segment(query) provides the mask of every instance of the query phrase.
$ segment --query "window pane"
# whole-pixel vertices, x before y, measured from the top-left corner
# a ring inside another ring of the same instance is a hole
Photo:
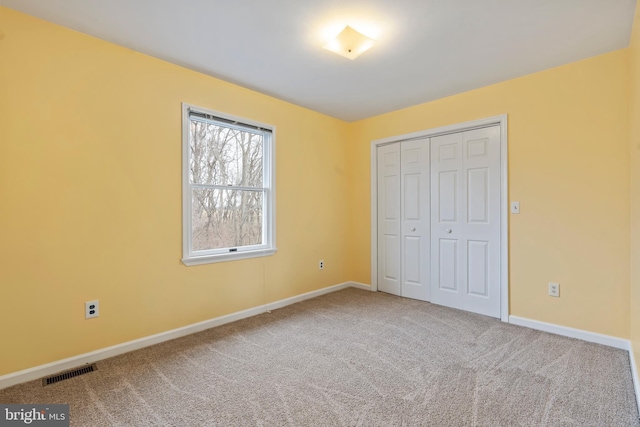
[[[259,245],[263,243],[262,236],[263,191],[245,191],[234,189],[193,189],[192,206],[192,249],[195,251],[224,248],[233,248],[250,245]]]
[[[219,125],[190,119],[190,182],[199,184],[228,185],[246,187],[263,187],[263,134],[247,130],[240,130]]]

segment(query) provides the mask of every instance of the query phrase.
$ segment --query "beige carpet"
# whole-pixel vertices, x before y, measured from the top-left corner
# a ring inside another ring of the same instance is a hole
[[[498,320],[407,299],[355,289],[348,289],[248,319],[100,362],[98,371],[45,387],[38,381],[0,391],[0,403],[70,403],[72,426],[498,426],[639,426],[628,357],[625,351],[548,334],[503,323]]]

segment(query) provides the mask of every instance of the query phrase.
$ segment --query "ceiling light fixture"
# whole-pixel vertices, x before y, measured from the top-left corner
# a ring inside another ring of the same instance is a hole
[[[327,43],[324,48],[351,60],[353,60],[373,46],[374,40],[371,39],[347,25],[338,35]]]

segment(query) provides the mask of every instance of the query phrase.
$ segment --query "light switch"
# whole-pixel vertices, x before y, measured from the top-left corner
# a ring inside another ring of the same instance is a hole
[[[511,202],[511,213],[514,214],[519,214],[520,212],[520,206],[519,202],[515,201],[513,202]]]

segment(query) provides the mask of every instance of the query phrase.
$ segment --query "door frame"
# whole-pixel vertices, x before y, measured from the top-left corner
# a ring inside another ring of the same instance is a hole
[[[371,291],[378,291],[377,274],[378,267],[377,262],[378,239],[377,227],[377,147],[388,144],[409,140],[427,138],[497,125],[500,125],[500,192],[500,210],[501,214],[500,223],[500,317],[503,322],[508,322],[509,312],[509,223],[508,192],[508,168],[507,113],[496,116],[400,135],[375,140],[371,142],[371,269]]]

